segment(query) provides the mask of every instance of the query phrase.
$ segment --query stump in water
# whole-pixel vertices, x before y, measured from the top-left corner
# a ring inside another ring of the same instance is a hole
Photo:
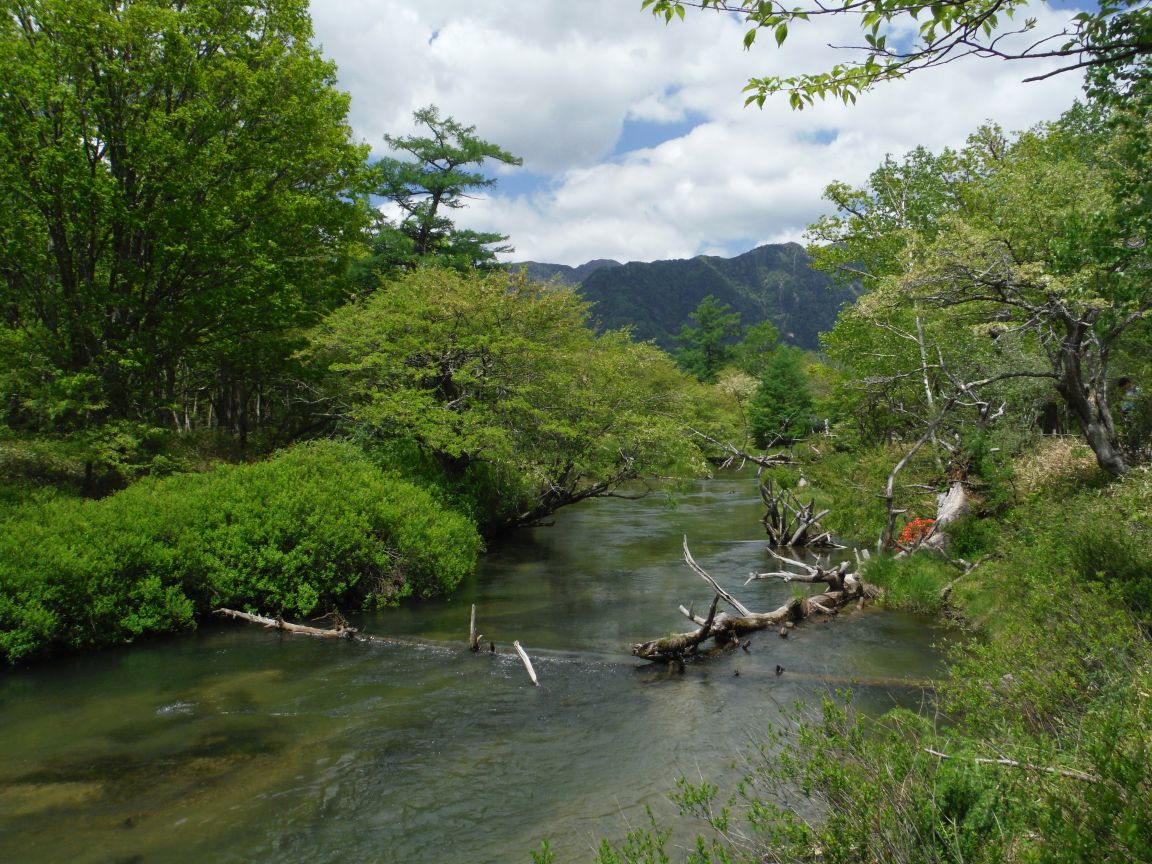
[[[826,509],[816,512],[814,499],[805,504],[790,490],[779,487],[769,478],[759,484],[760,495],[766,507],[766,513],[762,520],[768,534],[771,547],[799,547],[844,548],[834,542],[830,533],[821,527],[820,522],[830,512]]]

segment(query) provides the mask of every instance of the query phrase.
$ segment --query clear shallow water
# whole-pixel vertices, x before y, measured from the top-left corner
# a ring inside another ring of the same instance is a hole
[[[669,510],[662,499],[593,501],[559,514],[555,526],[526,532],[487,555],[478,574],[453,599],[385,611],[357,622],[372,634],[420,637],[420,645],[363,644],[271,634],[246,624],[212,624],[189,636],[0,675],[0,862],[338,862],[525,862],[544,835],[563,861],[588,861],[601,836],[618,837],[643,818],[644,805],[671,814],[666,794],[680,775],[723,781],[781,709],[857,681],[858,703],[876,710],[921,699],[920,683],[941,670],[933,643],[947,636],[924,618],[869,610],[797,629],[786,641],[769,632],[754,636],[750,654],[741,651],[689,665],[684,674],[636,662],[627,653],[632,643],[691,628],[676,605],[706,606],[709,590],[680,560],[681,535],[687,534],[697,561],[751,608],[772,609],[786,601],[796,586],[764,582],[742,585],[749,570],[768,568],[754,479],[730,476],[697,484]],[[464,650],[471,602],[479,606],[479,628],[501,653],[476,656]],[[543,686],[534,689],[510,647],[517,638],[530,653]]]

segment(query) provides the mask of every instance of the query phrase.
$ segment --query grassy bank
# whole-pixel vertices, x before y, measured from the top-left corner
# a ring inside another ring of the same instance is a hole
[[[848,695],[829,699],[817,716],[790,714],[754,760],[737,796],[722,801],[711,784],[682,782],[674,798],[702,828],[696,849],[682,854],[668,849],[659,830],[639,829],[618,846],[604,845],[597,864],[669,861],[706,862],[985,862],[1152,862],[1152,530],[1152,472],[1139,468],[1115,483],[1103,480],[1079,447],[1060,440],[1043,442],[973,478],[974,513],[954,529],[950,555],[981,562],[967,573],[934,552],[874,560],[866,578],[886,585],[888,604],[946,614],[971,633],[952,650],[950,668],[933,701],[918,712],[894,711],[876,720],[858,716]],[[802,471],[825,505],[837,506],[851,496],[840,526],[855,524],[865,539],[877,536],[884,513],[856,496],[875,484],[890,453],[872,451],[850,455],[860,470],[848,473],[839,456],[807,459]],[[821,814],[812,823],[796,814]]]

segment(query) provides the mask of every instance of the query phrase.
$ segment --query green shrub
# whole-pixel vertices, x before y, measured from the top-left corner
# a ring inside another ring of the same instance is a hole
[[[232,606],[274,614],[304,616],[339,605],[369,607],[411,594],[426,596],[451,589],[473,568],[481,543],[472,524],[411,484],[385,475],[351,444],[318,442],[289,449],[270,461],[244,466],[221,466],[209,473],[148,479],[100,501],[57,500],[31,505],[13,513],[0,526],[0,651],[11,662],[34,655],[122,643],[146,634],[194,627],[195,616],[218,606]]]
[[[938,612],[943,604],[940,594],[942,588],[956,576],[957,571],[935,553],[925,551],[898,558],[888,555],[879,555],[869,560],[863,571],[864,579],[885,589],[885,603],[891,607],[918,612]]]
[[[1152,620],[1152,550],[1141,536],[1148,530],[1135,529],[1104,514],[1093,514],[1088,518],[1066,527],[1064,534],[1059,540],[1059,549],[1072,571],[1083,579],[1100,581],[1114,590],[1130,610],[1146,621]]]
[[[948,552],[955,557],[970,559],[995,551],[1001,542],[1001,532],[999,524],[991,518],[980,518],[970,515],[960,518],[947,526],[946,531],[949,540]]]

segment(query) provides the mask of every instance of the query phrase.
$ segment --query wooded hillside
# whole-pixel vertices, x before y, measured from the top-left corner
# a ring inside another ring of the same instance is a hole
[[[730,259],[713,256],[618,265],[613,261],[596,261],[574,268],[530,262],[523,264],[531,278],[556,278],[568,284],[579,283],[579,292],[594,305],[593,316],[609,329],[631,326],[637,340],[652,340],[668,350],[677,346],[676,337],[702,299],[709,295],[741,314],[741,323],[748,327],[769,320],[788,344],[811,350],[818,349],[818,334],[831,328],[842,305],[855,301],[857,290],[836,285],[830,276],[813,270],[804,249],[797,244],[769,244]]]

